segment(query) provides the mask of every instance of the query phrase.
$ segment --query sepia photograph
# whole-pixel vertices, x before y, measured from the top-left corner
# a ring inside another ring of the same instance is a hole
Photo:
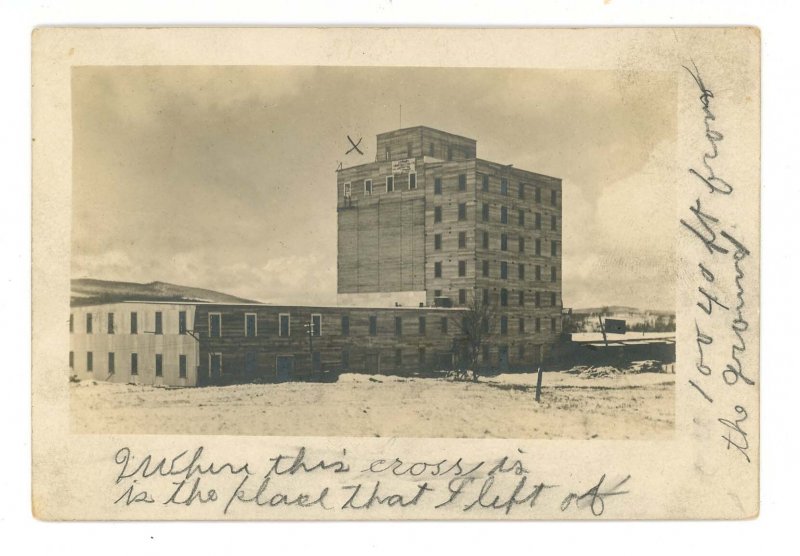
[[[285,28],[42,28],[32,35],[32,514],[41,520],[494,520],[751,519],[759,515],[760,426],[760,32],[756,27],[686,28],[581,29]]]
[[[71,72],[73,147],[69,332],[70,427],[74,433],[102,433],[649,440],[672,437],[675,425],[677,84],[673,72],[432,67],[262,66],[79,66]]]

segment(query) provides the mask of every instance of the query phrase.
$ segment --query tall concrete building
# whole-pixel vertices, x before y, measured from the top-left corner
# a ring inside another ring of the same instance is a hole
[[[502,366],[514,360],[522,363],[540,358],[561,331],[561,179],[547,176],[478,158],[476,140],[422,126],[378,134],[376,161],[338,171],[338,291],[344,303],[354,299],[368,303],[370,298],[411,300],[429,305],[468,306],[475,296],[497,307],[498,318],[488,350],[495,350]]]

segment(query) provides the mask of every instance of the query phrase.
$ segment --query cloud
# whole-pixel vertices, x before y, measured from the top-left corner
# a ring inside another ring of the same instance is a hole
[[[660,73],[622,74],[606,71],[561,71],[419,68],[241,67],[82,67],[73,73],[74,160],[73,165],[73,274],[111,279],[184,283],[266,301],[287,302],[334,302],[336,286],[336,166],[341,161],[346,167],[375,159],[374,135],[398,127],[399,105],[403,105],[403,126],[426,125],[477,138],[479,156],[564,179],[564,297],[567,304],[651,304],[673,306],[674,185],[671,149],[676,137],[674,84]],[[347,134],[363,138],[364,155],[345,155]]]

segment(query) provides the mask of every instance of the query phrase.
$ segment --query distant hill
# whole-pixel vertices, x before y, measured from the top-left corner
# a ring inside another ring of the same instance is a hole
[[[258,303],[255,301],[241,298],[211,290],[161,282],[141,283],[101,280],[82,278],[71,280],[71,306],[82,306],[117,302],[129,300],[148,301],[184,301],[230,303]]]

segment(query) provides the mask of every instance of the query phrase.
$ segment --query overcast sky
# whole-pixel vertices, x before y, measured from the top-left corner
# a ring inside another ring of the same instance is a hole
[[[207,288],[266,302],[334,303],[336,298],[336,169],[375,160],[375,134],[399,128],[402,103],[402,127],[425,125],[477,139],[478,157],[563,179],[563,295],[566,308],[617,304],[669,310],[675,307],[676,172],[673,153],[676,137],[676,90],[670,74],[624,72],[409,68],[236,67],[82,67],[73,69],[74,176],[73,195],[72,276],[142,282],[161,281]],[[347,154],[347,135],[362,141],[363,155]]]

